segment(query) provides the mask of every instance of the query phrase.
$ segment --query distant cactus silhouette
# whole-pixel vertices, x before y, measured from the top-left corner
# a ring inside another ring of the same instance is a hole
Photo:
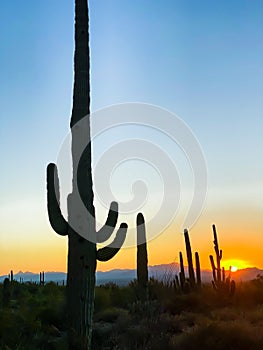
[[[9,275],[9,279],[12,283],[14,279],[13,276],[13,270],[11,270]]]
[[[213,279],[212,283],[214,290],[215,290],[220,294],[232,296],[234,295],[236,287],[235,282],[233,279],[231,282],[231,266],[229,270],[229,275],[226,279],[225,274],[225,270],[223,266],[221,269],[222,252],[221,248],[220,250],[217,236],[216,227],[215,225],[212,225],[214,241],[214,248],[216,256],[216,266],[214,260],[214,259],[212,255],[209,256],[211,264],[212,269]]]
[[[201,287],[201,272],[200,261],[198,252],[195,252],[195,256],[196,268],[196,283],[199,288]]]
[[[97,260],[108,261],[116,254],[124,242],[128,226],[122,222],[118,231],[114,242],[108,246],[97,250],[96,242],[102,243],[110,237],[117,223],[118,215],[118,206],[115,201],[111,204],[106,224],[100,231],[96,233],[95,209],[93,203],[93,189],[91,163],[90,124],[89,118],[90,110],[90,83],[89,72],[90,68],[89,55],[89,33],[88,4],[87,0],[75,0],[75,42],[73,106],[71,119],[73,176],[72,183],[72,192],[68,197],[68,222],[62,215],[59,203],[59,182],[56,164],[49,164],[47,168],[47,194],[49,219],[52,227],[59,235],[68,236],[68,264],[67,287],[67,307],[69,326],[69,349],[90,349],[91,344],[92,322],[94,303],[95,275]],[[94,239],[87,240],[79,235],[73,228],[73,222],[81,215],[76,208],[76,199],[79,195],[87,211],[88,229],[88,235]],[[86,122],[85,127],[86,147],[81,156],[80,161],[77,157],[79,148],[79,135],[73,127],[85,117]]]
[[[189,281],[191,289],[192,288],[195,286],[195,277],[193,264],[192,257],[192,252],[191,247],[188,230],[186,229],[185,228],[184,233],[185,241],[187,257],[188,265]]]
[[[182,252],[179,252],[180,267],[179,278],[176,275],[176,286],[180,285],[180,289],[184,292],[188,292],[188,291],[201,288],[201,273],[199,256],[198,252],[195,252],[196,272],[196,278],[195,275],[193,263],[191,245],[188,231],[186,228],[184,231],[184,236],[185,240],[186,250],[188,265],[188,272],[189,276],[188,280],[185,276],[184,264],[183,260],[183,256]]]
[[[40,272],[40,276],[39,274],[40,280],[40,285],[44,285],[45,284],[45,280],[44,271]]]
[[[139,295],[141,300],[145,300],[147,299],[148,289],[148,263],[147,244],[145,228],[145,224],[144,217],[142,213],[137,214],[137,278],[139,291]]]
[[[185,285],[185,276],[184,265],[182,252],[179,252],[180,266],[179,279],[182,291],[183,289],[184,291]]]

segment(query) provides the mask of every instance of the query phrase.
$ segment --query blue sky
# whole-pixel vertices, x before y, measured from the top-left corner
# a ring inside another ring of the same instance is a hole
[[[263,175],[262,153],[263,145],[262,131],[263,127],[263,44],[263,3],[259,0],[198,0],[132,0],[90,0],[92,110],[123,102],[143,102],[157,105],[175,113],[188,124],[197,137],[206,155],[209,175],[210,206],[217,205],[225,211],[228,206],[247,206],[248,210],[262,211]],[[49,230],[45,211],[45,168],[48,162],[55,160],[60,146],[68,130],[72,99],[73,59],[73,20],[74,12],[73,1],[65,0],[15,0],[2,2],[0,13],[0,77],[1,115],[0,142],[1,169],[0,180],[0,205],[3,213],[11,211],[16,218],[13,229],[8,230],[17,239],[20,229],[31,240],[37,227],[37,220],[41,221],[42,231]],[[11,216],[2,218],[0,225],[0,243],[4,246],[4,234],[9,226]],[[18,224],[24,215],[33,216],[34,226]],[[22,208],[21,212],[16,213],[16,208]]]

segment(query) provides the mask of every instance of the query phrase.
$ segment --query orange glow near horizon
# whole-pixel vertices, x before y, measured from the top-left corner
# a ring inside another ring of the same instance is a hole
[[[238,271],[238,267],[234,266],[231,266],[231,272],[235,272]]]
[[[234,216],[230,220],[227,216],[214,219],[210,212],[205,212],[190,232],[189,230],[193,256],[197,250],[199,254],[202,269],[211,269],[209,258],[210,254],[214,255],[213,237],[211,223],[217,221],[217,230],[220,248],[223,250],[223,259],[221,264],[227,271],[231,265],[238,269],[242,269],[255,266],[259,268],[263,268],[262,254],[263,238],[261,230],[262,226],[262,220],[255,220],[246,223],[242,218],[247,216],[240,216],[238,221]],[[40,271],[58,271],[65,272],[67,268],[67,238],[56,235],[49,226],[48,221],[41,231],[29,233],[26,239],[22,232],[18,232],[16,238],[11,240],[7,237],[0,242],[0,254],[1,258],[0,271],[0,275],[4,275],[9,273],[11,269],[16,273],[19,271],[30,271],[36,273]],[[184,264],[187,265],[184,238],[179,226],[173,223],[165,232],[148,243],[148,261],[149,265],[153,265],[168,264],[174,262],[179,262],[179,252],[182,251],[184,259]],[[101,271],[105,271],[113,269],[136,269],[136,247],[130,248],[121,249],[115,257],[109,261],[104,263],[98,263],[97,269]],[[253,237],[247,233],[253,231]],[[254,219],[254,214],[250,216]]]
[[[231,260],[222,261],[221,265],[224,266],[224,267],[227,272],[231,266],[231,272],[236,272],[237,270],[244,269],[250,267],[251,267],[249,263],[245,261],[237,259],[229,259]]]

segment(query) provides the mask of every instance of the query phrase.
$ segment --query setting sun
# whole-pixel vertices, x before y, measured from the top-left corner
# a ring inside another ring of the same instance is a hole
[[[230,269],[231,269],[231,272],[236,272],[237,270],[244,269],[248,267],[249,267],[249,263],[245,261],[236,259],[233,259],[229,260],[223,261],[221,265],[224,266],[226,271]]]
[[[235,266],[231,266],[231,272],[236,272],[238,269],[239,268]]]

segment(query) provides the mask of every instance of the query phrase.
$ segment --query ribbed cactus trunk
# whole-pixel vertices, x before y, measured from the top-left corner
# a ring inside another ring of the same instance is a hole
[[[68,260],[67,293],[68,331],[69,349],[87,350],[91,348],[92,322],[94,303],[95,275],[97,260],[108,261],[118,252],[125,239],[127,228],[127,224],[121,224],[114,241],[108,246],[97,250],[96,242],[101,243],[109,239],[117,223],[118,215],[118,204],[112,201],[106,224],[96,233],[95,210],[93,203],[94,198],[92,181],[90,123],[90,71],[89,48],[89,29],[88,6],[87,0],[75,0],[75,43],[73,107],[70,125],[72,134],[72,192],[68,197],[68,222],[62,215],[59,204],[59,182],[56,164],[48,164],[47,174],[48,210],[50,223],[57,233],[64,236],[68,235]]]
[[[89,52],[89,30],[88,7],[87,0],[75,0],[75,43],[73,104],[71,120],[70,124],[72,132],[72,159],[73,167],[72,192],[68,197],[68,215],[69,231],[68,238],[69,242],[68,259],[67,292],[69,319],[69,341],[72,348],[77,347],[84,349],[89,349],[91,340],[92,330],[92,323],[94,303],[94,297],[96,262],[96,244],[94,240],[89,241],[79,236],[71,227],[75,227],[72,223],[76,222],[76,216],[80,214],[76,207],[78,191],[82,194],[83,203],[90,213],[89,219],[95,216],[95,212],[93,204],[92,174],[91,169],[91,151],[89,114],[90,116],[90,75]],[[85,161],[78,165],[78,155],[86,144],[85,151]],[[79,122],[85,117],[86,119],[85,130],[79,130],[75,126]],[[89,220],[87,229],[89,233],[95,231],[95,220]],[[81,181],[78,183],[78,177],[77,168],[81,175]],[[79,169],[78,166],[84,167]]]

